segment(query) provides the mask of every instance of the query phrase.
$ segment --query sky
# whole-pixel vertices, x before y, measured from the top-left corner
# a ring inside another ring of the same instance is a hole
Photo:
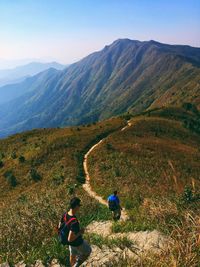
[[[101,49],[115,40],[121,38],[128,38],[141,41],[154,40],[171,44],[185,44],[193,46],[200,47],[200,0],[0,0],[0,67],[5,66],[11,62],[22,62],[34,60],[45,61],[50,61],[54,60],[66,64],[72,63],[93,52]]]

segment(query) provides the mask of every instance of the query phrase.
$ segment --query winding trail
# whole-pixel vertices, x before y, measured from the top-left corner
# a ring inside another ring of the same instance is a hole
[[[99,142],[92,146],[89,150],[85,155],[84,157],[83,166],[85,174],[86,181],[83,185],[84,190],[92,197],[98,201],[100,203],[107,206],[107,204],[106,200],[105,200],[94,191],[92,190],[90,182],[90,177],[88,169],[88,158],[91,152],[97,148],[97,147],[103,143],[103,141],[108,137],[101,139]],[[128,219],[128,215],[124,208],[121,212],[121,221],[122,219],[124,221]],[[127,120],[127,125],[120,130],[123,131],[132,125],[129,120],[128,122]]]

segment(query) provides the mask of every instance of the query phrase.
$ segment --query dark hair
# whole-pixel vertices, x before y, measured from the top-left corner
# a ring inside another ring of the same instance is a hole
[[[72,209],[76,208],[77,206],[81,206],[80,205],[81,200],[77,197],[75,197],[71,199],[69,204],[69,208]]]
[[[116,194],[118,193],[116,189],[114,192],[114,195],[118,195]]]

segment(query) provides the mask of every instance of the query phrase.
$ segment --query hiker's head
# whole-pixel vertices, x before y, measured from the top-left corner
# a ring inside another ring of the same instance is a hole
[[[79,198],[75,197],[70,200],[69,208],[75,211],[77,211],[81,205],[81,200]]]
[[[116,194],[118,193],[116,189],[113,193],[115,194],[113,195],[118,195]]]

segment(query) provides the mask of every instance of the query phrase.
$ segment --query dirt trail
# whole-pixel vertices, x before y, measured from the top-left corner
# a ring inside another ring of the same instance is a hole
[[[91,147],[89,151],[85,154],[83,164],[83,166],[85,174],[86,181],[83,185],[84,190],[92,197],[95,199],[100,203],[107,206],[107,204],[106,200],[105,200],[94,191],[92,189],[90,183],[90,176],[88,170],[88,158],[91,152],[96,149],[99,145],[101,145],[106,138],[102,139],[98,142],[98,143]],[[121,213],[121,220],[123,220],[123,221],[128,219],[128,215],[124,208]],[[132,125],[129,120],[126,127],[125,125],[125,127],[120,130],[123,131]]]

